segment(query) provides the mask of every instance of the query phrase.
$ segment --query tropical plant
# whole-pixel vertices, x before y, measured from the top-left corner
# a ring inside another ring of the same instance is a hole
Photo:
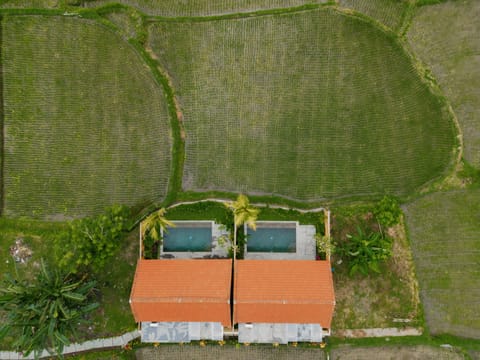
[[[244,224],[247,224],[247,226],[256,231],[256,222],[258,215],[260,211],[255,207],[251,205],[247,196],[242,194],[240,194],[235,202],[228,202],[225,204],[228,208],[232,210],[234,217],[234,227],[233,256],[235,261],[238,250],[237,243],[237,229]]]
[[[388,196],[384,196],[377,204],[374,210],[374,214],[376,218],[380,225],[386,227],[390,227],[394,225],[399,223],[401,219],[402,211],[396,199],[392,197]]]
[[[128,208],[121,206],[114,206],[107,209],[104,214],[94,217],[75,220],[70,223],[68,229],[60,234],[54,239],[55,255],[59,266],[68,272],[74,272],[90,269],[97,272],[101,271],[107,260],[113,256],[120,246],[120,241],[126,233],[128,229],[129,217],[129,212]]]
[[[167,231],[167,227],[175,227],[175,224],[171,221],[167,220],[165,216],[167,212],[165,208],[160,208],[160,209],[152,213],[143,220],[140,224],[140,230],[141,236],[143,243],[143,251],[144,257],[152,257],[152,248],[159,244],[161,240],[161,235],[162,231]]]
[[[97,303],[90,301],[90,296],[95,285],[93,281],[86,282],[85,278],[77,279],[70,274],[66,274],[56,269],[51,271],[42,260],[37,276],[32,282],[7,273],[0,287],[0,309],[6,313],[5,321],[0,327],[0,341],[7,336],[14,337],[14,348],[27,356],[33,352],[36,359],[44,348],[52,354],[56,353],[61,359],[64,346],[69,345],[71,337],[76,335],[76,329],[81,323],[86,321],[85,316],[98,307]]]
[[[336,253],[343,259],[345,259],[348,265],[350,275],[353,275],[358,272],[367,275],[370,270],[380,274],[380,263],[386,260],[392,256],[392,239],[384,236],[381,232],[372,232],[366,233],[359,227],[357,227],[357,233],[352,235],[348,234],[347,236],[347,240],[339,243],[336,249]]]
[[[326,257],[324,258],[330,260],[331,254],[335,252],[335,245],[331,238],[325,235],[319,234],[321,233],[316,233],[315,236],[317,250],[317,254]]]

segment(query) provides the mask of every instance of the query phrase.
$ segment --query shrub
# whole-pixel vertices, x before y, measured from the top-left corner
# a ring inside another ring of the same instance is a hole
[[[365,233],[360,227],[357,227],[357,233],[353,235],[347,234],[347,240],[339,244],[336,249],[336,253],[340,255],[347,263],[350,275],[353,275],[358,272],[366,275],[371,271],[378,273],[380,273],[380,263],[388,259],[392,256],[392,238],[384,237],[382,233],[376,232]]]
[[[315,237],[316,241],[316,245],[317,255],[322,259],[328,259],[335,251],[335,245],[333,241],[330,237],[317,233]]]
[[[114,255],[120,246],[120,241],[127,232],[129,220],[129,212],[128,208],[121,206],[114,206],[105,210],[105,213],[96,217],[86,218],[72,221],[67,230],[59,234],[54,240],[55,254],[59,267],[67,271],[75,272],[89,268],[95,272],[101,271],[106,261]]]
[[[378,202],[374,210],[374,214],[376,218],[380,225],[386,227],[390,227],[400,222],[402,211],[396,199],[388,196],[384,196],[381,201]]]

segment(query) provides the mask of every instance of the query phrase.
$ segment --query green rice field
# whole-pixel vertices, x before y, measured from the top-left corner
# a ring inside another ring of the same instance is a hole
[[[445,173],[454,156],[455,130],[450,116],[418,75],[409,57],[393,37],[359,19],[329,8],[274,16],[263,16],[233,20],[201,22],[156,22],[150,26],[148,46],[152,48],[166,72],[171,77],[183,115],[186,138],[186,155],[183,182],[184,189],[197,191],[221,190],[254,194],[273,194],[303,200],[317,200],[388,193],[403,195],[412,193],[431,180]]]
[[[475,166],[480,167],[480,35],[480,0],[461,0],[459,1],[448,1],[441,4],[423,7],[418,9],[407,35],[408,41],[417,55],[430,67],[441,88],[451,103],[463,131],[464,143],[464,157]]]
[[[58,219],[95,213],[114,203],[133,205],[149,200],[161,200],[166,194],[171,169],[171,140],[169,119],[165,98],[160,86],[155,81],[150,70],[129,44],[107,28],[90,21],[64,17],[12,16],[3,18],[2,60],[4,91],[4,198],[4,216],[25,216]]]
[[[351,9],[366,15],[376,20],[394,30],[399,28],[403,19],[403,16],[409,5],[408,0],[339,0],[340,6]]]
[[[250,12],[262,10],[277,9],[301,6],[308,4],[319,4],[328,2],[328,0],[180,0],[116,0],[115,2],[134,7],[143,12],[149,15],[165,16],[172,17],[195,16],[207,16],[246,12]],[[85,4],[91,7],[95,7],[113,2],[112,0],[95,0]]]
[[[480,188],[472,190],[461,190],[444,193],[437,193],[423,197],[405,207],[406,218],[420,289],[421,299],[424,305],[427,324],[433,334],[446,333],[469,338],[480,339]]]

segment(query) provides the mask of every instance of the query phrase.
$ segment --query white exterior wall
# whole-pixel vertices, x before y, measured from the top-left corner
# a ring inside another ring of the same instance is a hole
[[[188,342],[196,340],[223,340],[223,327],[221,323],[217,322],[141,322],[141,341],[151,343],[171,343]]]
[[[240,323],[238,326],[238,341],[241,343],[273,343],[286,344],[290,342],[321,342],[323,330],[320,324],[294,324],[272,323]]]

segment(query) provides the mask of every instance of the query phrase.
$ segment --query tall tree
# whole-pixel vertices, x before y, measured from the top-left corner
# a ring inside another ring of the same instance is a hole
[[[250,204],[248,197],[246,195],[240,194],[236,201],[226,203],[226,206],[232,210],[234,217],[234,246],[233,250],[234,261],[236,260],[237,246],[237,228],[245,224],[252,229],[256,231],[256,223],[258,215],[260,211],[257,208]]]
[[[85,322],[85,315],[89,313],[98,307],[98,303],[91,302],[89,296],[96,282],[75,279],[71,274],[65,274],[60,271],[49,269],[42,260],[36,279],[30,281],[7,274],[0,287],[0,309],[6,313],[6,322],[0,326],[0,341],[8,335],[14,338],[14,346],[17,351],[21,351],[26,357],[33,352],[37,359],[43,349],[61,358],[64,346],[69,345],[71,336],[76,336],[76,329],[80,323]]]

